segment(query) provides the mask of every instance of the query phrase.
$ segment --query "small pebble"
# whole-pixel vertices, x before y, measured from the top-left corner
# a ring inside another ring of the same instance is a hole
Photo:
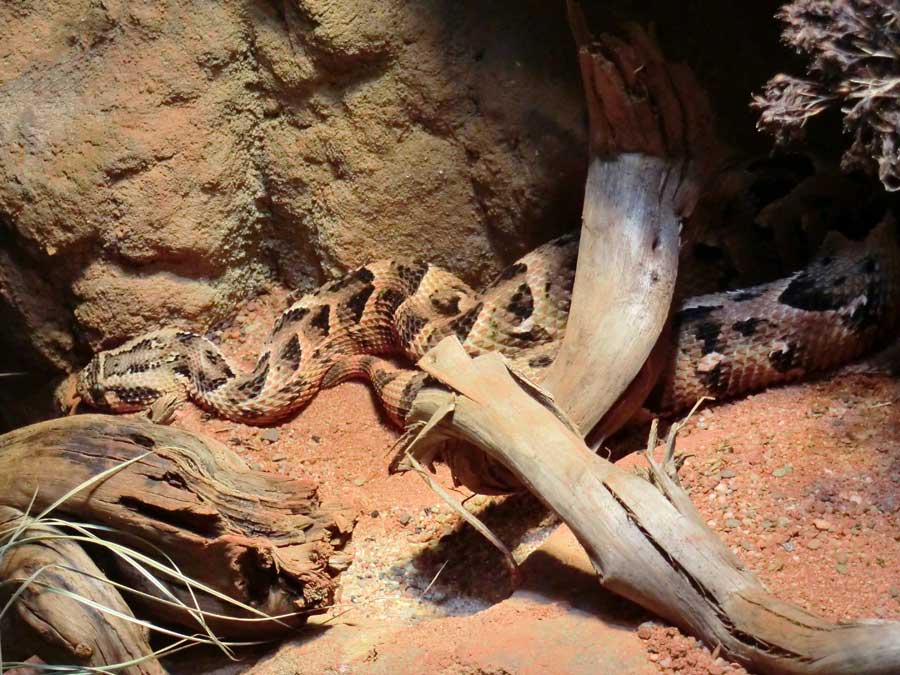
[[[408,513],[404,512],[397,516],[397,519],[400,524],[405,526],[411,521],[411,517]]]
[[[793,467],[789,464],[784,465],[784,466],[777,468],[773,471],[773,476],[780,478],[790,474],[793,472]]]
[[[807,541],[806,547],[810,549],[815,550],[819,549],[821,546],[821,542],[817,539],[813,538],[813,539],[808,542]]]
[[[770,561],[766,569],[770,572],[776,572],[781,570],[784,568],[784,564],[782,560],[776,558]]]
[[[720,473],[720,477],[724,479],[734,478],[736,476],[736,472],[734,470],[730,469],[725,469]]]
[[[355,486],[360,487],[364,486],[366,482],[365,479],[359,478],[357,478],[352,481]]]
[[[649,640],[652,635],[652,631],[653,625],[651,622],[645,622],[640,624],[637,631],[638,637],[643,640]]]
[[[816,519],[813,523],[816,529],[823,531],[826,531],[832,529],[832,525],[829,521],[822,519]]]
[[[848,566],[846,563],[842,563],[838,562],[835,566],[836,571],[841,574],[847,574],[848,572]]]
[[[280,436],[280,431],[276,428],[269,428],[264,430],[260,435],[261,439],[270,443],[274,443],[278,441]]]

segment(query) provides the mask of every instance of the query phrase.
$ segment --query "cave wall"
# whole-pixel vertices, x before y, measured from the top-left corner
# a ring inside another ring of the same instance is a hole
[[[462,3],[310,0],[279,2],[174,0],[164,3],[68,0],[56,3],[4,3],[0,8],[0,213],[4,298],[33,337],[29,365],[68,369],[80,364],[86,352],[166,322],[202,329],[229,315],[246,296],[272,279],[302,289],[376,257],[424,256],[479,282],[550,234],[570,228],[578,212],[584,159],[581,96],[563,14],[539,2],[466,7]]]

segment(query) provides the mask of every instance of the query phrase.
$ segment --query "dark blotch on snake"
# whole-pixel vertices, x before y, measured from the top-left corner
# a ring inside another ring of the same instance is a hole
[[[755,334],[759,325],[765,322],[765,320],[757,318],[749,318],[745,320],[735,322],[732,326],[733,329],[744,337],[749,337]]]
[[[534,308],[533,296],[528,284],[522,283],[516,290],[507,306],[507,311],[517,318],[517,323],[521,323],[533,314]]]
[[[345,306],[349,311],[352,319],[355,323],[359,323],[364,312],[366,304],[369,298],[375,290],[374,285],[368,284],[352,296],[346,301]]]
[[[280,354],[279,359],[282,363],[286,364],[290,370],[296,370],[299,366],[302,356],[302,350],[298,336],[295,333],[287,342],[284,346]]]
[[[310,319],[310,325],[320,331],[321,335],[326,335],[329,333],[330,321],[330,307],[327,303],[320,307],[315,315]]]

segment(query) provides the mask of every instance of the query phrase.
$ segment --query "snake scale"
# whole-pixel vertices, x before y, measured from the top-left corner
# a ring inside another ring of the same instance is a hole
[[[198,334],[169,328],[139,336],[112,350],[98,353],[78,377],[78,394],[87,405],[120,412],[143,409],[165,394],[191,399],[220,417],[251,424],[269,424],[280,420],[306,405],[320,389],[358,376],[370,380],[391,421],[402,426],[416,394],[428,380],[422,371],[397,366],[383,356],[404,354],[415,361],[447,335],[456,335],[472,356],[493,350],[502,353],[517,370],[538,382],[555,357],[564,334],[577,258],[577,238],[569,234],[539,247],[509,267],[479,293],[448,272],[428,263],[387,260],[363,266],[301,298],[281,313],[251,372],[238,373],[213,342]],[[892,220],[887,218],[860,243],[831,235],[814,261],[788,277],[746,289],[692,297],[680,302],[673,315],[671,359],[646,405],[654,411],[673,412],[692,405],[700,396],[728,398],[838,366],[859,356],[896,333],[900,292],[900,259]]]

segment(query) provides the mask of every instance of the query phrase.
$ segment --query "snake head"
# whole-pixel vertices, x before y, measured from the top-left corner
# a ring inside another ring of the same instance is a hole
[[[107,399],[105,389],[101,382],[103,370],[103,355],[98,353],[79,374],[76,387],[76,393],[83,403],[91,407],[101,409],[112,409]]]
[[[160,392],[149,387],[124,385],[115,375],[108,376],[105,371],[107,353],[100,352],[91,361],[79,374],[75,391],[84,404],[90,407],[106,411],[120,413],[139,411],[148,407],[160,396]]]

